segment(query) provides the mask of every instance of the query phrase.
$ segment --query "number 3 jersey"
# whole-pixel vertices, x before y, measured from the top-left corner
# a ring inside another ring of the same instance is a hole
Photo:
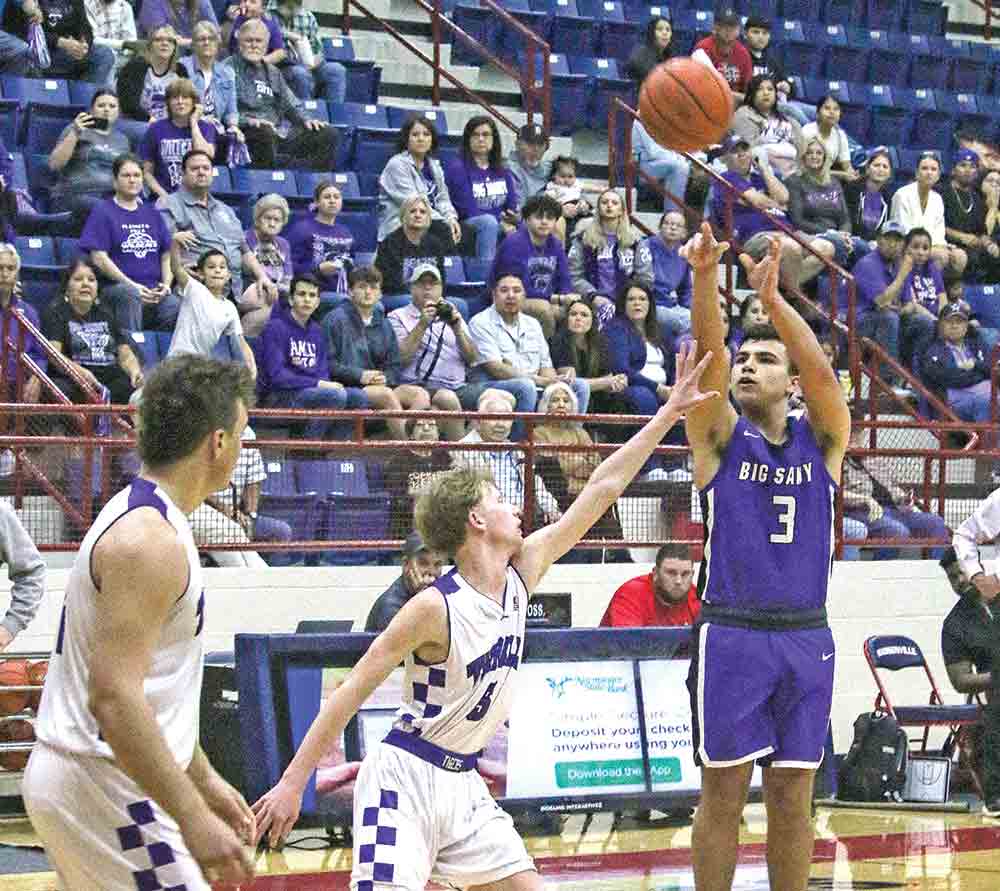
[[[824,609],[833,555],[834,500],[837,487],[826,468],[824,457],[806,417],[789,416],[786,441],[774,446],[744,416],[739,419],[715,477],[700,493],[705,529],[705,545],[698,590],[706,604],[752,614],[761,612],[784,613]]]
[[[523,648],[528,596],[524,583],[515,569],[508,565],[502,604],[475,589],[455,569],[438,579],[434,586],[444,595],[448,618],[450,640],[447,660],[430,666],[411,653],[404,662],[403,702],[395,724],[396,729],[410,732],[441,748],[462,754],[472,754],[481,751],[493,737],[499,725],[508,718]]]

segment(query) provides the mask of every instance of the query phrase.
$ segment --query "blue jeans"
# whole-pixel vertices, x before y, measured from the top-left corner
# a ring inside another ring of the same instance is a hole
[[[465,219],[463,223],[471,228],[476,233],[476,258],[485,262],[492,261],[496,254],[500,225],[499,220],[491,214],[485,213]]]
[[[20,76],[26,73],[30,64],[30,50],[28,44],[7,32],[0,30],[0,73]]]
[[[991,414],[990,398],[991,394],[991,385],[988,379],[972,386],[964,388],[950,388],[947,392],[947,400],[949,405],[962,420],[976,423],[989,422]]]
[[[680,305],[666,306],[657,304],[656,310],[657,319],[661,326],[675,336],[684,334],[691,330],[691,312],[689,308]]]
[[[650,176],[660,181],[665,190],[683,202],[689,176],[689,163],[681,154],[664,149],[664,156],[654,159],[647,159],[640,162],[640,169]],[[683,208],[668,197],[664,197],[664,212]]]
[[[892,358],[899,361],[900,317],[898,313],[892,310],[880,310],[875,308],[861,316],[857,323],[858,333],[873,340],[883,347],[887,354]],[[887,376],[895,377],[889,373],[887,369],[883,369],[881,373],[883,378]]]
[[[362,389],[352,387],[344,388],[329,388],[311,387],[298,390],[283,390],[273,391],[267,398],[268,407],[335,411],[367,408],[369,404],[367,396]],[[350,428],[350,422],[329,420],[318,418],[309,420],[304,423],[302,434],[305,439],[325,439],[337,428]]]
[[[842,533],[842,538],[855,540],[860,539],[864,539],[868,537],[868,528],[866,524],[859,520],[844,516],[843,520]],[[860,547],[852,545],[842,547],[842,559],[847,560],[856,560],[860,559]]]
[[[86,57],[81,60],[74,59],[65,51],[58,49],[51,52],[51,66],[42,73],[46,76],[63,76],[81,79],[104,86],[109,84],[115,61],[114,51],[106,45],[92,44]]]
[[[878,538],[933,538],[950,539],[950,534],[943,520],[937,515],[917,510],[903,510],[885,507],[881,518],[873,522],[867,522],[866,514],[852,513],[850,518],[845,517],[845,523],[852,522],[865,525],[867,530],[867,537]],[[895,559],[899,554],[898,548],[890,547],[875,548],[874,559]],[[945,548],[931,548],[931,557],[939,560]]]
[[[306,100],[316,98],[339,103],[344,102],[347,84],[347,74],[344,66],[336,62],[322,62],[312,70],[301,64],[293,64],[282,67],[282,73],[293,93],[300,99]]]
[[[176,322],[180,306],[179,299],[172,290],[158,304],[152,305],[143,304],[137,290],[130,286],[120,283],[101,288],[100,295],[102,300],[112,313],[122,330],[131,332],[143,330],[144,309],[148,306],[153,318],[153,326],[159,330],[171,330]]]

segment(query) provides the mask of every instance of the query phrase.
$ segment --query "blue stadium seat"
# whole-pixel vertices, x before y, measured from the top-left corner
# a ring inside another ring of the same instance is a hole
[[[377,102],[378,100],[382,69],[373,62],[353,61],[355,62],[342,62],[345,66],[347,73],[347,79],[346,100],[357,102]]]
[[[342,212],[338,217],[338,222],[345,226],[354,236],[354,251],[377,251],[377,219],[371,214],[352,212]]]
[[[455,285],[465,283],[465,271],[463,262],[461,256],[450,256],[444,258],[445,274],[445,285]]]
[[[833,95],[842,103],[851,102],[853,98],[850,84],[845,80],[834,80],[811,78],[802,78],[803,90],[802,95],[806,102],[815,103],[827,95]]]
[[[866,21],[869,29],[889,30],[893,31],[900,30],[902,18],[903,4],[896,0],[867,0],[867,8]]]
[[[533,10],[553,15],[559,14],[576,16],[580,15],[576,0],[531,0],[530,6]]]
[[[628,59],[635,46],[642,42],[644,29],[644,25],[638,21],[628,20],[620,22],[612,20],[603,20],[600,31],[600,55],[624,62]]]
[[[915,115],[913,130],[911,132],[911,144],[942,151],[949,151],[953,145],[953,136],[955,128],[955,117],[950,113],[943,111],[922,110]]]
[[[1000,328],[1000,286],[990,285],[970,285],[965,287],[965,297],[975,317],[986,327]]]
[[[20,101],[13,99],[0,99],[0,138],[8,151],[17,146],[20,135],[19,123],[20,109]]]
[[[772,31],[772,42],[781,44],[783,49],[790,42],[802,42],[816,35],[806,33],[806,30],[802,22],[796,19],[786,19],[785,21],[774,24]]]
[[[817,4],[811,0],[782,0],[780,10],[781,15],[785,20],[808,21],[815,20],[818,16]]]
[[[455,8],[452,14],[453,23],[484,47],[495,54],[497,49],[497,35],[496,18],[490,9],[460,2]],[[483,58],[476,50],[470,48],[466,42],[456,35],[452,35],[451,63],[459,65],[481,66],[484,62]]]
[[[515,65],[531,45],[518,28],[514,27],[498,17],[496,24],[496,44],[498,57]],[[547,12],[534,11],[529,8],[508,9],[511,16],[518,22],[533,32],[543,40],[548,41],[551,19]],[[528,0],[520,0],[524,7],[528,7]]]
[[[820,25],[814,25],[814,35],[817,40],[824,43],[828,46],[840,46],[849,44],[849,39],[846,27],[842,24],[836,23],[829,23]]]
[[[906,50],[910,53],[925,53],[930,52],[930,41],[927,35],[919,34],[906,34],[900,33],[890,37],[893,46]]]
[[[902,148],[898,150],[898,159],[899,157],[898,169],[903,178],[910,182],[913,179],[920,157],[930,147],[921,147],[919,148]]]
[[[73,237],[59,236],[54,238],[56,256],[59,264],[65,266],[70,264],[79,254],[79,238]]]
[[[220,191],[229,192],[234,191],[231,169],[227,166],[217,165],[213,167],[213,183],[212,187],[213,191]]]
[[[781,49],[786,70],[805,78],[820,78],[824,72],[825,53],[821,47],[817,46],[814,40],[808,39],[792,39],[783,43]],[[827,71],[835,71],[827,66]]]
[[[27,170],[23,154],[19,152],[11,152],[9,155],[11,167],[11,174],[12,182],[7,186],[17,189],[30,190],[30,186],[27,174]]]
[[[252,195],[261,195],[275,193],[285,196],[297,195],[297,188],[295,176],[291,171],[275,170],[262,170],[243,167],[232,170],[232,178],[235,191]]]
[[[625,21],[623,6],[621,0],[577,0],[577,7],[580,15],[593,18],[602,21]]]
[[[354,61],[356,58],[354,46],[352,38],[340,35],[333,37],[327,37],[322,39],[322,45],[324,57],[327,61],[336,61],[341,62],[350,61]]]
[[[905,27],[908,32],[932,35],[941,35],[945,33],[948,15],[948,6],[935,0],[909,0]]]
[[[138,331],[130,333],[130,344],[137,355],[144,371],[149,371],[164,358],[159,352],[159,342],[154,332]]]
[[[331,110],[332,122],[338,124],[344,124],[356,127],[367,127],[387,129],[390,125],[386,109],[376,104],[366,104],[350,102],[335,105]]]
[[[949,60],[941,57],[936,50],[932,49],[927,52],[921,52],[911,53],[908,85],[915,89],[942,90],[947,88],[949,71]]]
[[[24,113],[25,151],[27,155],[46,154],[52,151],[63,131],[83,109],[82,107],[65,105],[52,105],[33,102],[28,102]]]
[[[441,108],[408,107],[388,105],[384,107],[388,120],[388,127],[397,130],[413,115],[419,115],[425,117],[433,123],[439,134],[449,133],[449,123],[445,113]]]
[[[569,60],[572,73],[585,75],[590,79],[588,121],[592,129],[603,131],[607,130],[609,109],[612,101],[616,96],[634,107],[636,87],[632,80],[620,77],[616,60],[603,58],[574,57]]]
[[[557,62],[551,62],[552,112],[552,133],[557,134],[568,134],[582,125],[581,112],[587,109],[590,91],[588,76],[569,73],[568,57],[560,53],[552,56]]]
[[[868,78],[868,73],[871,51],[869,47],[852,44],[827,46],[821,57],[825,66],[825,73],[828,78],[839,77],[851,82],[864,83]]]
[[[4,99],[19,99],[23,105],[29,102],[36,102],[51,105],[70,105],[69,83],[65,80],[53,78],[26,78],[4,75],[1,79]]]
[[[330,122],[330,103],[324,100],[311,99],[307,100],[300,100],[301,108],[306,117],[328,123]]]
[[[355,163],[354,167],[358,173],[372,173],[379,176],[389,159],[396,153],[396,145],[398,137],[398,131],[392,129],[363,127],[356,130]]]
[[[934,90],[922,89],[897,88],[892,91],[895,104],[904,109],[918,113],[937,110],[937,106]]]
[[[857,26],[857,21],[844,27],[846,27],[850,42],[873,49],[874,48],[890,48],[890,40],[889,33],[883,30],[875,29],[869,29]]]
[[[443,167],[447,167],[449,162],[460,154],[462,148],[463,136],[461,133],[440,134],[437,156]]]
[[[16,236],[15,245],[21,260],[22,266],[34,268],[45,267],[55,267],[59,265],[54,244],[52,238],[47,236]]]
[[[827,0],[823,6],[823,20],[828,23],[840,24],[846,27],[859,25],[865,21],[866,7],[864,0]]]
[[[594,45],[598,30],[596,20],[585,16],[557,13],[552,20],[549,43],[552,52],[565,55],[579,53],[587,54],[594,52]],[[553,100],[553,109],[555,104]]]
[[[871,115],[870,106],[865,100],[857,102],[840,102],[841,112],[840,126],[850,137],[863,145],[867,144],[869,140],[870,119]]]
[[[951,60],[950,83],[950,88],[956,92],[979,94],[984,94],[988,92],[992,71],[992,64],[990,58],[985,55],[957,56]]]
[[[871,109],[871,118],[868,137],[868,142],[872,144],[897,145],[909,145],[913,124],[913,112],[897,107],[876,107]]]
[[[91,102],[94,94],[101,88],[101,85],[85,81],[75,80],[69,80],[69,86],[70,104],[89,108]]]
[[[872,83],[885,84],[896,87],[905,87],[908,83],[908,63],[909,53],[904,49],[898,47],[874,46],[870,49],[868,80]]]

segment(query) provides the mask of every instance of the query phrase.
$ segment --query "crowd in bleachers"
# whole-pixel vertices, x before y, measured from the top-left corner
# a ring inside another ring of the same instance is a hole
[[[315,16],[295,0],[244,0],[238,4],[144,0],[136,10],[125,0],[8,0],[0,40],[2,226],[9,245],[0,250],[0,304],[20,306],[90,385],[115,403],[135,399],[149,365],[171,352],[221,352],[250,365],[266,407],[414,409],[517,411],[652,414],[670,393],[675,348],[690,332],[691,272],[679,251],[691,224],[675,198],[722,222],[727,198],[681,156],[657,145],[636,121],[632,143],[640,166],[668,189],[658,231],[647,237],[631,222],[619,191],[586,192],[578,178],[579,160],[549,152],[549,134],[536,123],[523,126],[506,158],[494,118],[474,115],[457,134],[443,112],[379,106],[374,66],[354,59],[348,38],[320,39]],[[783,237],[785,281],[830,299],[822,257],[856,270],[860,330],[908,364],[970,420],[989,416],[988,352],[1000,333],[1000,312],[977,322],[961,285],[1000,283],[998,159],[966,147],[950,155],[946,183],[940,175],[949,144],[915,158],[913,183],[900,184],[907,135],[922,136],[930,125],[901,98],[909,87],[895,81],[861,92],[861,82],[819,81],[859,45],[872,71],[881,71],[881,40],[833,21],[814,26],[759,4],[745,20],[732,8],[667,15],[647,6],[627,17],[618,1],[596,5],[590,21],[580,0],[553,12],[518,11],[553,42],[554,129],[606,122],[608,101],[623,84],[630,90],[671,54],[688,51],[722,71],[738,105],[731,132],[711,156],[718,170],[746,200],[734,208],[734,233],[750,255],[761,256],[780,216],[807,239],[818,257]],[[541,472],[534,490],[544,519],[557,515],[585,478],[586,462],[576,469],[561,461]],[[523,438],[522,424],[482,423],[470,429],[458,418],[434,426],[445,440],[477,442]],[[627,432],[554,422],[536,429],[548,441],[583,445]],[[883,112],[906,112],[894,144],[869,149]],[[343,437],[347,426],[324,419],[302,423],[294,433],[308,439]],[[953,80],[921,89],[920,101],[968,76],[957,48],[945,68]],[[762,321],[749,300],[729,322],[734,347],[745,320]],[[561,54],[571,37],[575,46],[614,54],[566,61]],[[50,50],[47,68],[27,35],[39,23]],[[683,466],[651,462],[647,474],[685,479]],[[504,51],[502,28],[494,21],[483,42]],[[826,46],[812,58],[795,50],[805,40]],[[4,290],[4,264],[13,264],[17,285]],[[406,438],[404,420],[391,419],[389,436]],[[70,398],[92,398],[65,379]],[[591,23],[585,41],[577,20]]]

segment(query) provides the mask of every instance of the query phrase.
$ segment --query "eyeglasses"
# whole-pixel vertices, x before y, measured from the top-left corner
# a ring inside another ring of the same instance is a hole
[[[176,39],[172,37],[163,36],[151,38],[151,42],[156,43],[176,43]]]

